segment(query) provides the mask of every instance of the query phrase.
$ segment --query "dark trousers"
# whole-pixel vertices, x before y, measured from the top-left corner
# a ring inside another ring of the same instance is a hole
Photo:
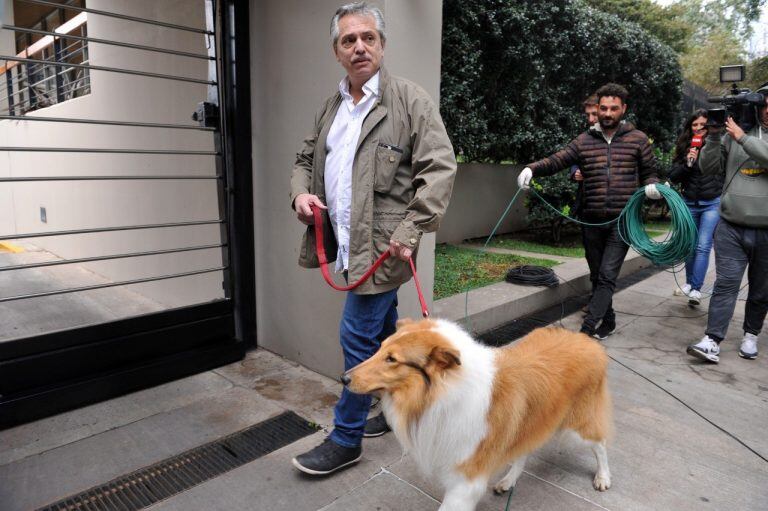
[[[592,283],[592,296],[589,303],[589,309],[582,326],[583,329],[594,330],[600,321],[615,321],[615,313],[612,307],[612,298],[615,288],[616,282],[629,247],[621,238],[618,232],[617,222],[604,226],[582,226],[582,238],[585,249],[585,254],[590,271],[590,279]]]
[[[729,323],[732,318],[745,269],[748,267],[748,297],[746,302],[743,329],[746,333],[759,334],[768,310],[768,229],[745,228],[731,223],[721,218],[714,235],[716,279],[709,307],[706,334],[718,342],[725,338]]]
[[[368,295],[358,295],[348,291],[340,326],[340,340],[344,355],[344,368],[348,370],[373,356],[378,350],[382,341],[395,332],[397,319],[397,288],[383,293]],[[345,447],[356,447],[361,444],[365,425],[371,402],[371,396],[354,394],[345,387],[334,411],[334,429],[329,437],[336,443]]]

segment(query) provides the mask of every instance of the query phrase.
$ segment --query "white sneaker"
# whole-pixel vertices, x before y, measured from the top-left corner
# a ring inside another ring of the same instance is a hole
[[[757,336],[753,334],[745,332],[741,345],[739,352],[739,355],[743,358],[752,360],[756,358],[758,354],[757,343]]]
[[[673,294],[676,296],[688,296],[691,290],[691,285],[687,283],[681,288],[679,287],[675,290]]]
[[[689,355],[714,363],[719,363],[720,346],[712,339],[709,336],[705,335],[697,344],[689,345],[686,350]]]
[[[700,304],[701,300],[701,292],[698,290],[691,290],[688,294],[689,300],[688,302],[690,306],[691,305],[696,306]]]

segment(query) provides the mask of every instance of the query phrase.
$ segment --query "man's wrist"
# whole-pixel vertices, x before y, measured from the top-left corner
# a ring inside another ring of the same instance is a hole
[[[391,239],[410,249],[415,250],[418,246],[423,233],[420,229],[419,230],[411,220],[404,220],[395,230],[392,235]]]

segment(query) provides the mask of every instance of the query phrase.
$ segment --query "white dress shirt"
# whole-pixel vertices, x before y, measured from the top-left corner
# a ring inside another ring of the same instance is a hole
[[[379,95],[379,71],[363,85],[364,96],[356,105],[349,91],[349,82],[347,76],[338,84],[342,100],[326,140],[326,154],[324,179],[326,200],[330,218],[338,245],[338,250],[335,270],[339,272],[348,269],[350,237],[350,216],[352,193],[352,173],[355,153],[363,122]]]

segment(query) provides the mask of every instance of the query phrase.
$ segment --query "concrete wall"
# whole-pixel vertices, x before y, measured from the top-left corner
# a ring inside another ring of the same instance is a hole
[[[214,181],[97,181],[0,184],[0,234],[16,234],[72,229],[216,219],[219,215]],[[198,102],[206,99],[206,85],[95,71],[91,73],[92,94],[30,113],[29,115],[193,124],[189,117]],[[213,150],[212,134],[194,131],[33,122],[0,121],[0,145],[209,150]],[[0,152],[0,176],[186,174],[215,175],[213,156],[104,155],[92,154]],[[214,226],[161,229],[31,239],[36,244],[64,258],[153,250],[219,242],[219,227]],[[88,34],[92,37],[202,53],[206,52],[202,35],[89,14]],[[93,43],[89,44],[90,64],[206,79],[207,61]],[[138,258],[89,265],[89,269],[115,281],[221,266],[220,250]],[[204,28],[204,0],[131,0],[88,0],[89,8]],[[169,307],[208,301],[222,296],[220,272],[135,286],[130,288]],[[48,223],[40,222],[40,206],[47,208]]]
[[[330,289],[323,281],[319,271],[300,269],[297,264],[299,245],[304,228],[297,220],[289,205],[289,181],[293,160],[304,136],[310,132],[315,112],[323,100],[335,91],[344,71],[334,58],[329,39],[329,24],[331,16],[342,2],[338,0],[322,0],[310,2],[299,0],[252,0],[251,7],[254,174],[254,198],[256,222],[257,304],[258,338],[260,345],[328,375],[337,376],[342,368],[342,357],[338,342],[338,324],[345,294]],[[439,91],[442,2],[431,0],[385,0],[376,3],[383,9],[388,26],[388,38],[384,61],[391,72],[419,82],[437,101]],[[422,285],[431,302],[434,265],[434,234],[423,238],[418,263]],[[420,317],[415,291],[411,282],[399,292],[401,316]]]
[[[470,163],[459,165],[451,202],[437,235],[437,243],[454,243],[471,238],[485,237],[489,235],[518,189],[517,178],[523,166]],[[498,230],[497,234],[512,232],[527,228],[527,209],[524,205],[524,198],[520,195]]]

